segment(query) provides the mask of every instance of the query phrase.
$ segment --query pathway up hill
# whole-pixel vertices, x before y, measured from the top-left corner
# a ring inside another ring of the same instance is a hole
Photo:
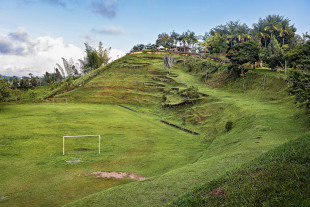
[[[201,81],[201,77],[193,73],[189,73],[186,67],[184,68],[182,63],[176,64],[172,70],[173,75],[167,76],[171,81],[154,81],[153,76],[164,76],[168,74],[164,69],[161,56],[155,55],[140,54],[127,56],[89,82],[86,86],[64,94],[73,100],[108,103],[126,103],[140,110],[146,110],[157,114],[163,118],[182,125],[182,120],[186,120],[186,126],[190,126],[200,133],[201,144],[205,146],[205,150],[197,161],[164,174],[141,181],[118,186],[86,197],[67,205],[70,206],[162,206],[196,186],[210,181],[219,177],[230,170],[237,168],[276,147],[296,138],[308,130],[307,119],[302,109],[298,109],[293,103],[293,98],[287,95],[285,81],[280,77],[268,71],[258,70],[251,73],[245,78],[247,82],[247,90],[243,91],[242,86],[244,79],[233,80],[216,88],[212,84],[212,80],[207,85]],[[208,96],[192,104],[181,105],[174,107],[162,108],[163,96],[171,92],[171,88],[185,89],[192,86],[196,87],[200,93]],[[132,64],[132,60],[150,64],[139,67],[124,67],[128,64]],[[225,130],[226,121],[233,121],[233,128],[229,131]],[[267,83],[264,91],[260,83],[265,74],[267,78]],[[146,83],[155,83],[156,87]],[[217,81],[215,75],[213,81]]]

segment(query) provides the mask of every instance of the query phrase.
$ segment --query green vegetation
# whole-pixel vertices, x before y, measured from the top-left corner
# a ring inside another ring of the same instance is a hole
[[[2,170],[0,174],[1,184],[0,188],[1,196],[6,198],[0,201],[0,206],[60,206],[77,199],[109,188],[113,186],[132,182],[131,180],[99,179],[89,176],[77,176],[81,174],[99,171],[114,171],[133,172],[141,176],[150,177],[157,176],[197,160],[204,146],[200,144],[200,138],[196,136],[160,123],[157,117],[140,113],[135,113],[118,106],[90,104],[60,104],[30,104],[2,106],[0,123],[2,131],[0,137],[1,143],[0,165]],[[62,155],[62,135],[80,135],[82,134],[98,134],[102,135],[101,144],[101,154],[97,154],[99,140],[91,138],[67,138],[65,145],[65,156]],[[65,161],[80,159],[81,162],[74,164]]]
[[[6,78],[1,78],[1,75],[0,77],[0,102],[4,101],[9,97],[10,93],[10,89],[8,84]]]
[[[72,206],[162,206],[191,190],[195,186],[218,179],[225,173],[235,169],[276,147],[296,138],[308,130],[309,118],[302,109],[295,108],[292,97],[287,94],[287,85],[283,74],[264,69],[249,70],[242,78],[228,78],[227,65],[206,59],[192,58],[186,59],[184,68],[183,56],[175,55],[176,64],[172,66],[170,74],[164,68],[163,55],[137,54],[126,56],[112,63],[88,73],[84,78],[85,84],[81,84],[82,77],[72,80],[71,88],[56,87],[52,92],[58,97],[67,97],[69,105],[58,103],[54,105],[48,103],[1,106],[1,126],[6,130],[1,135],[2,152],[0,162],[3,171],[0,175],[4,181],[1,187],[1,195],[5,197],[0,201],[0,205],[30,205],[58,206],[66,204]],[[107,179],[90,176],[77,176],[97,171],[110,171],[129,172],[149,178],[143,181]],[[62,157],[62,135],[101,134],[103,138],[101,144],[102,154],[97,154],[98,142],[89,138],[68,139],[65,146],[66,155]],[[161,123],[161,119],[200,133],[195,135]],[[137,113],[113,104],[122,104],[145,113]],[[40,92],[35,90],[26,91],[29,98]],[[41,88],[44,96],[49,97],[45,92],[48,88]],[[66,163],[74,160],[81,160],[77,163]],[[209,74],[208,79],[204,78],[206,70]],[[41,182],[47,177],[47,181]]]
[[[184,195],[176,201],[169,206],[308,206],[309,202],[309,198],[307,194],[310,190],[309,188],[310,182],[309,158],[310,142],[310,133],[278,147],[260,156],[251,162],[244,165],[239,169],[226,174],[219,178],[205,184]]]
[[[166,53],[154,54],[155,46],[150,44],[146,47],[142,44],[135,46],[134,50],[145,50],[139,54],[130,54],[108,64],[108,50],[104,50],[100,42],[98,50],[86,45],[86,56],[78,65],[63,58],[64,69],[59,65],[53,74],[46,73],[44,79],[48,86],[35,87],[37,79],[31,75],[22,79],[13,78],[9,85],[5,79],[0,79],[0,100],[9,102],[0,106],[0,124],[2,131],[0,138],[0,165],[1,169],[0,206],[164,206],[168,204],[172,206],[266,206],[302,206],[308,204],[309,184],[309,109],[310,105],[309,80],[309,36],[305,35],[300,42],[289,20],[277,15],[270,15],[261,20],[250,29],[247,25],[232,21],[214,28],[199,39],[191,30],[178,34],[173,31],[170,35],[163,33],[159,35],[156,44],[172,49]],[[90,172],[131,172],[148,179],[140,181],[131,179],[95,178]],[[62,153],[62,135],[101,134],[101,154],[97,153],[99,140],[88,137],[66,139],[64,157]],[[58,100],[53,106],[50,98],[68,98],[68,105]],[[293,93],[296,102],[306,107],[302,108],[295,107]],[[79,75],[78,67],[84,76]]]
[[[69,104],[58,103],[54,105],[47,103],[34,104],[6,105],[1,106],[1,126],[6,130],[1,135],[1,152],[0,165],[3,170],[0,176],[2,181],[0,205],[60,206],[65,204],[71,206],[162,206],[176,199],[183,194],[190,196],[192,188],[203,183],[218,183],[224,173],[246,170],[240,167],[261,155],[270,156],[265,152],[296,138],[309,130],[309,118],[302,109],[295,108],[293,98],[288,95],[284,74],[265,69],[250,70],[241,78],[227,78],[229,73],[227,65],[209,60],[188,58],[184,67],[183,57],[175,54],[176,64],[172,66],[170,74],[164,68],[163,55],[138,54],[126,56],[108,65],[90,72],[84,77],[85,85],[81,85],[82,77],[72,80],[72,87],[66,90],[61,86],[51,91],[48,87],[25,91],[24,97],[41,96],[49,97],[48,93],[59,94],[54,97],[67,97]],[[84,174],[98,171],[109,171],[128,172],[149,178],[143,181],[96,178]],[[62,156],[62,135],[98,134],[102,135],[101,154],[97,154],[98,139],[80,138],[67,139],[65,147],[66,155]],[[195,135],[161,123],[162,119],[199,133]],[[144,113],[137,113],[114,104],[122,104]],[[245,178],[244,185],[248,186],[253,185]],[[283,192],[289,192],[289,186],[283,186]],[[208,71],[208,80],[205,79],[205,71]],[[67,161],[79,161],[78,163],[67,163]],[[177,203],[182,204],[184,197]],[[301,203],[305,201],[299,196]],[[267,167],[271,171],[276,169]]]

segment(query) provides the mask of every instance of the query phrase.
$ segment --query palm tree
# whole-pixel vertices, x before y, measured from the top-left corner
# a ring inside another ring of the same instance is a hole
[[[289,26],[289,21],[290,20],[286,19],[282,21],[280,26],[279,29],[280,34],[279,34],[282,39],[282,47],[285,43],[285,38],[288,37],[293,34],[296,30],[294,27],[295,26]]]
[[[185,51],[186,43],[188,39],[188,36],[186,32],[183,32],[182,35],[179,36],[179,41],[183,43],[184,53]]]
[[[177,44],[178,43],[180,35],[173,30],[173,31],[170,36],[172,39],[173,37],[174,43],[175,48]]]

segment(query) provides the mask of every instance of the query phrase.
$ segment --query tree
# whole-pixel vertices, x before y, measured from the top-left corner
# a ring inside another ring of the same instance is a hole
[[[8,82],[6,78],[1,78],[1,75],[0,77],[0,102],[6,101],[9,96],[10,96],[10,91],[12,90],[10,90]]]
[[[293,26],[295,25],[290,25],[290,21],[289,19],[279,15],[268,15],[263,19],[259,19],[258,23],[253,24],[253,30],[257,33],[259,33],[261,37],[261,41],[262,45],[266,48],[270,42],[273,35],[282,46],[283,45],[289,43],[292,38],[294,37],[296,30],[297,29]]]
[[[12,80],[13,84],[13,86],[16,90],[20,85],[19,84],[19,81],[17,77],[15,76],[13,76],[13,82]]]
[[[28,77],[24,76],[24,78],[23,76],[21,80],[20,78],[20,88],[24,89],[28,89],[31,88],[31,82],[30,82]]]
[[[186,50],[186,43],[188,38],[188,34],[184,32],[183,31],[182,35],[179,36],[179,40],[183,45],[183,49],[184,47],[183,52],[187,51]]]
[[[63,78],[67,77],[65,75],[64,68],[63,70],[62,66],[60,66],[57,62],[56,65],[58,68],[55,69],[58,70],[56,69],[60,70],[61,73]]]
[[[37,80],[38,79],[34,76],[33,75],[32,73],[29,73],[31,86],[34,87],[36,87],[38,83]]]
[[[168,74],[170,74],[172,65],[175,64],[175,60],[173,56],[171,55],[168,56],[166,53],[163,60],[164,64],[164,66],[165,66],[167,67],[169,71],[168,70]]]
[[[64,68],[68,76],[73,74],[72,67],[68,60],[62,57],[62,61],[63,61]]]
[[[283,52],[277,40],[273,35],[270,40],[270,43],[267,48],[263,50],[262,55],[262,57],[263,61],[267,63],[272,70],[273,70],[277,67],[282,65],[283,56]]]
[[[208,40],[206,41],[206,45],[210,47],[212,53],[219,53],[226,52],[226,51],[228,47],[227,42],[228,44],[227,35],[223,34],[222,35],[219,33],[215,33],[214,36],[209,36]]]
[[[308,110],[310,107],[310,75],[309,70],[308,70],[304,68],[298,68],[300,69],[295,69],[291,71],[287,79],[287,80],[290,84],[289,89],[290,93],[294,94],[295,96],[295,102],[305,106]]]
[[[58,68],[55,69],[55,73],[56,81],[59,82],[63,79],[63,78],[59,70],[58,69]]]
[[[174,42],[174,43],[175,48],[179,40],[179,36],[181,36],[173,30],[173,31],[170,36],[173,40]]]
[[[173,45],[174,41],[173,38],[166,33],[162,33],[160,34],[159,34],[157,39],[156,41],[156,45],[158,46],[162,46],[166,48],[167,48]]]
[[[292,49],[285,54],[285,56],[289,61],[293,67],[294,68],[289,74],[287,80],[290,84],[289,89],[290,93],[294,94],[295,96],[296,103],[300,103],[300,104],[305,106],[308,110],[310,107],[310,38],[304,35],[305,39],[305,40],[304,44],[300,45],[296,48]]]
[[[246,63],[252,63],[255,68],[255,64],[259,59],[259,46],[255,42],[250,40],[250,41],[240,43],[233,46],[229,51],[227,55],[227,56],[232,64],[231,69],[231,73],[234,72],[239,76],[243,71],[243,67],[242,65]]]
[[[79,61],[82,68],[84,74],[89,72],[95,69],[107,64],[108,63],[110,59],[109,54],[111,48],[107,49],[103,48],[103,46],[101,42],[99,42],[98,50],[95,49],[89,45],[90,44],[85,43],[85,48],[86,56],[83,61],[81,58]]]
[[[110,61],[109,52],[111,49],[112,48],[107,49],[103,48],[103,45],[101,41],[100,40],[98,50],[99,64],[100,66],[99,67],[103,66],[101,65],[105,65]]]
[[[44,79],[46,83],[47,82],[49,84],[51,84],[53,81],[50,73],[46,72],[44,75]]]
[[[285,58],[289,61],[290,66],[295,67],[293,68],[302,67],[308,67],[306,66],[310,65],[310,40],[309,40],[304,43],[300,45],[299,45],[295,48],[290,50],[285,54]]]

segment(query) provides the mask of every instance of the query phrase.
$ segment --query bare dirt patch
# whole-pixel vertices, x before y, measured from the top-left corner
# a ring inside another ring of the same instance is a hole
[[[114,172],[116,171],[110,172],[104,172],[99,171],[95,172],[83,174],[79,174],[78,176],[80,176],[85,175],[83,176],[95,175],[96,178],[107,178],[122,179],[129,178],[134,180],[138,180],[141,181],[146,179],[146,177],[142,177],[137,175],[133,173],[125,172]]]
[[[224,197],[225,197],[225,192],[223,188],[220,187],[210,192],[209,194],[213,196]]]

